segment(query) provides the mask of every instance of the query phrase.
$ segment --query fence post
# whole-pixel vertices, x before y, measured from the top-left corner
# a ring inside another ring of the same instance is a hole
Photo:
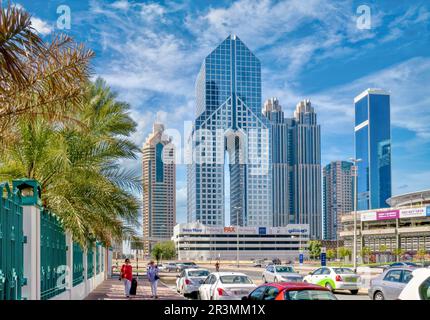
[[[24,268],[23,272],[25,281],[25,284],[22,289],[22,298],[30,300],[40,300],[41,287],[40,284],[40,217],[41,195],[41,189],[39,184],[37,181],[28,179],[13,180],[13,187],[14,193],[17,189],[21,191],[21,202],[23,209],[23,232],[27,242],[24,245]]]
[[[72,235],[68,232],[66,234],[66,247],[67,245],[66,262],[67,266],[66,271],[66,290],[68,291],[69,295],[69,300],[73,299],[72,298],[73,280],[73,269],[74,263],[73,259],[74,251],[73,253],[74,248]]]

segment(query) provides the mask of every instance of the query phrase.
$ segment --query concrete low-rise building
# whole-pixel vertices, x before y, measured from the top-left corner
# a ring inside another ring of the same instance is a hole
[[[360,211],[357,212],[357,241],[358,253],[363,246],[370,248],[375,255],[388,255],[392,257],[395,250],[399,248],[403,250],[406,254],[412,256],[416,254],[418,250],[425,249],[429,254],[430,250],[430,190],[394,196],[386,201],[392,207],[383,209]],[[345,246],[352,249],[353,243],[354,228],[353,223],[354,213],[352,212],[341,216],[342,228],[339,233],[339,238],[344,240]]]
[[[234,226],[222,227],[207,226],[197,222],[196,223],[177,224],[174,229],[174,235],[171,239],[175,242],[178,258],[180,260],[234,260],[238,259],[242,261],[256,259],[269,259],[278,258],[282,260],[289,260],[293,261],[298,259],[301,250],[306,258],[308,255],[307,250],[309,238],[309,225],[291,224],[284,227],[238,227]]]

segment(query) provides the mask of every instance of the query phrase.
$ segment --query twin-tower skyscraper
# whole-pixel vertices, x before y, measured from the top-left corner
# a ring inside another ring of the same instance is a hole
[[[276,97],[262,104],[261,65],[259,60],[237,36],[230,35],[204,59],[196,81],[196,117],[190,139],[193,161],[188,167],[187,178],[188,222],[199,221],[209,226],[225,226],[226,205],[229,205],[231,225],[250,226],[284,226],[290,223],[309,224],[311,238],[321,238],[321,170],[320,127],[317,123],[317,116],[309,100],[302,101],[297,105],[293,118],[286,118]],[[226,176],[229,181],[230,203],[226,203]]]

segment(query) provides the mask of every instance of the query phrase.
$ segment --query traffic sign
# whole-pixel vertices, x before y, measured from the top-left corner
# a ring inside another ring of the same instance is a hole
[[[303,264],[304,258],[304,257],[303,253],[300,253],[299,256],[299,263],[302,264]]]

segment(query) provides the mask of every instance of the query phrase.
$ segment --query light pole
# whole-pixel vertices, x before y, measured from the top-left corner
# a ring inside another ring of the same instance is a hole
[[[237,210],[236,220],[236,224],[237,242],[237,258],[236,256],[237,262],[237,266],[239,269],[239,210],[243,207],[239,206],[236,206],[233,208]]]
[[[359,159],[350,158],[350,159],[354,164],[352,168],[354,179],[354,225],[353,246],[353,268],[355,273],[357,270],[357,207],[358,197],[357,188],[358,168],[357,163],[363,160]]]

